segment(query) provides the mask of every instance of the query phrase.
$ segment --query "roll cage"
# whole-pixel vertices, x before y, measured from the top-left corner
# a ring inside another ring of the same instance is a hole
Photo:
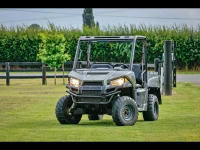
[[[88,43],[87,48],[88,48],[87,57],[87,62],[86,62],[88,67],[89,67],[90,57],[90,47],[92,42],[128,42],[132,43],[130,57],[129,66],[128,64],[129,70],[133,71],[134,65],[134,58],[136,42],[141,41],[139,42],[143,42],[142,55],[142,59],[141,66],[143,82],[147,83],[147,43],[146,36],[143,36],[137,35],[135,36],[81,36],[78,41],[77,46],[76,52],[75,55],[74,62],[72,70],[74,71],[76,70],[77,62],[79,61],[79,57],[80,49],[81,42],[86,42]],[[107,63],[109,63],[108,61]]]

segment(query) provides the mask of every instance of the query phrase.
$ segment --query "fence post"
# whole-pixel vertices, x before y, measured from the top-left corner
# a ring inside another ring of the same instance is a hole
[[[174,41],[173,46],[173,87],[176,87],[176,41]]]
[[[164,42],[164,89],[165,95],[172,95],[172,42],[173,41],[167,40],[165,41]]]
[[[10,67],[9,62],[7,62],[5,63],[6,67],[6,85],[9,86],[10,84],[10,71],[9,73]]]
[[[42,65],[42,85],[46,85],[46,66],[43,62]]]

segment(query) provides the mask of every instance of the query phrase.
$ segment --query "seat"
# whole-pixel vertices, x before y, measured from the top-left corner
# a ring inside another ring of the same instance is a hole
[[[137,84],[142,84],[142,80],[141,75],[142,71],[141,68],[141,64],[133,64],[133,72],[135,73],[136,83]]]
[[[96,63],[98,64],[92,64],[90,68],[95,69],[112,69],[113,67],[109,64],[102,64]]]

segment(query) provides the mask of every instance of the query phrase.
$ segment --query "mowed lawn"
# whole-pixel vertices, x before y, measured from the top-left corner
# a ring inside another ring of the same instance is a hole
[[[147,142],[161,142],[166,141],[170,142],[177,141],[200,141],[200,87],[194,84],[177,82],[177,87],[173,88],[172,95],[162,95],[163,103],[160,107],[159,119],[155,121],[144,121],[142,117],[142,113],[139,114],[138,120],[134,126],[116,126],[112,120],[112,116],[104,115],[103,119],[98,121],[89,121],[86,114],[84,115],[78,125],[61,125],[57,120],[55,114],[55,106],[60,97],[66,94],[66,89],[62,79],[63,78],[58,78],[55,86],[53,79],[47,79],[47,85],[42,85],[42,79],[10,79],[10,86],[6,86],[6,79],[0,79],[0,141],[3,142],[11,141],[24,142],[24,141],[39,142],[43,141],[48,142],[64,142],[95,142],[99,141],[108,142],[134,142],[138,141]]]

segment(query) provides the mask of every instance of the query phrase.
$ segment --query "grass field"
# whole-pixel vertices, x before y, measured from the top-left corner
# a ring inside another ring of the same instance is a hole
[[[104,115],[103,120],[95,121],[89,121],[86,114],[82,118],[78,125],[61,125],[57,120],[55,114],[55,106],[59,98],[65,94],[66,89],[61,77],[57,81],[57,85],[54,85],[54,79],[47,79],[47,85],[41,85],[41,79],[11,79],[11,85],[6,87],[5,79],[0,79],[0,142],[11,142],[9,141],[19,142],[29,141],[34,142],[42,142],[40,141],[49,142],[55,141],[64,142],[97,142],[101,141],[106,142],[134,142],[138,141],[147,142],[161,142],[165,141],[169,142],[180,141],[195,141],[200,142],[200,95],[199,97],[200,87],[194,84],[177,82],[177,87],[173,89],[172,95],[167,96],[163,95],[163,103],[160,107],[159,119],[155,121],[144,121],[140,112],[138,120],[134,126],[116,126],[112,120],[112,116]]]

